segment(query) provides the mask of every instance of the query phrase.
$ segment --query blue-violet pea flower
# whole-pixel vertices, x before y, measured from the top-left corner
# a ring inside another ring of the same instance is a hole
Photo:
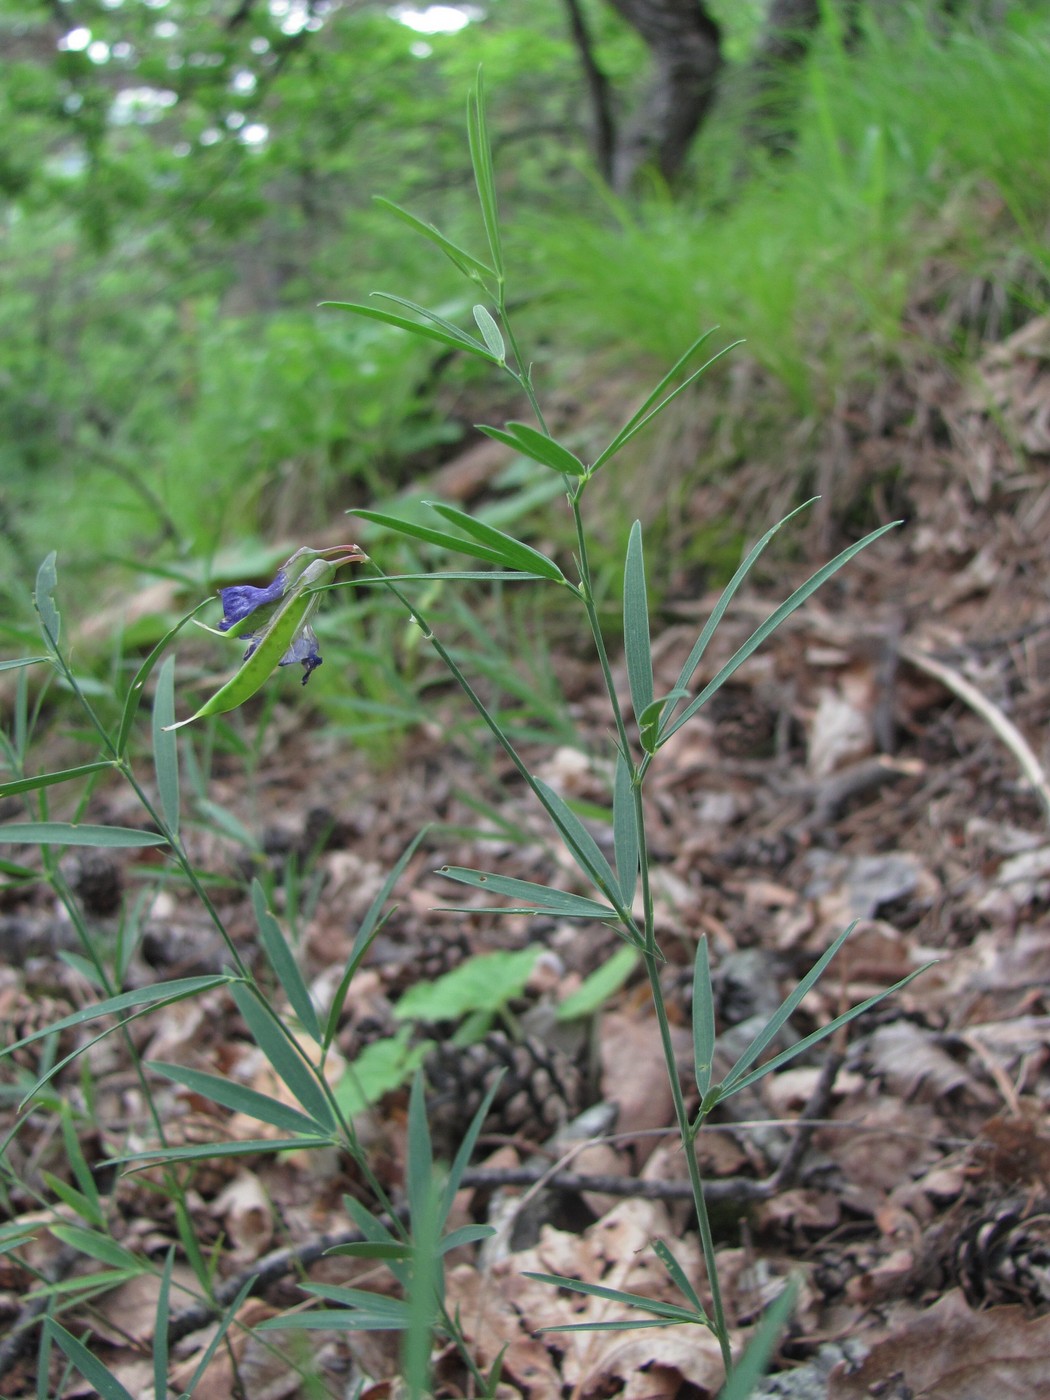
[[[250,584],[234,585],[218,590],[224,613],[217,629],[224,632],[236,629],[236,634],[250,643],[243,657],[246,662],[256,649],[277,608],[300,580],[308,584],[302,577],[313,561],[322,558],[337,568],[347,563],[360,561],[367,558],[357,545],[348,545],[319,550],[302,547],[286,561],[269,585],[260,588]],[[303,666],[302,684],[305,685],[313,671],[322,664],[317,637],[309,622],[320,595],[314,595],[290,644],[278,664],[284,666],[299,663]]]

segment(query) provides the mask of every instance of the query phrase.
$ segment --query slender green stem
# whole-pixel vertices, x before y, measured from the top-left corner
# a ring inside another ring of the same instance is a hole
[[[671,1089],[677,1123],[684,1151],[698,1219],[701,1242],[712,1300],[714,1331],[719,1343],[727,1378],[732,1372],[732,1357],[717,1268],[713,1237],[692,1133],[680,1084],[671,1032],[659,979],[660,963],[656,956],[646,950],[643,955],[660,1032],[661,1042]]]

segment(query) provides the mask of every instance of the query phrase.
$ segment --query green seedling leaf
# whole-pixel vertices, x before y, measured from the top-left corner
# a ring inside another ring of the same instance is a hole
[[[231,994],[254,1039],[283,1082],[314,1124],[331,1133],[336,1126],[333,1111],[318,1078],[319,1072],[308,1065],[289,1034],[273,1013],[245,983],[237,982],[231,985]]]
[[[661,1320],[659,1324],[629,1321],[572,1325],[537,1329],[541,1332],[576,1330],[622,1330],[636,1326],[669,1325],[677,1323],[700,1323],[707,1326],[706,1316],[680,1306],[659,1301],[646,1296],[627,1292],[566,1277],[537,1272],[525,1271],[523,1276],[574,1292],[624,1305],[652,1315]]]
[[[710,972],[707,936],[702,934],[699,941],[694,966],[692,1009],[692,1034],[694,1057],[694,1073],[698,1089],[702,1099],[707,1094],[711,1083],[716,1032],[715,1010]]]
[[[461,272],[476,281],[496,277],[495,271],[470,253],[444,236],[433,224],[419,218],[395,203],[381,196],[375,196],[374,202],[392,214],[441,249]]]
[[[482,74],[479,70],[475,87],[468,97],[468,136],[471,159],[481,211],[492,260],[497,276],[502,280],[504,272],[500,227],[491,146],[488,134]]]
[[[6,782],[0,783],[0,798],[13,796],[21,793],[59,784],[98,772],[112,769],[115,765],[109,760],[99,760],[67,769]]]
[[[173,835],[177,835],[180,815],[179,774],[177,742],[171,730],[175,722],[174,695],[174,656],[168,656],[159,670],[152,715],[152,733],[155,768],[162,811],[168,828]]]
[[[440,1247],[441,1222],[438,1215],[442,1184],[431,1165],[428,1181],[414,1180],[411,1188],[411,1230],[414,1247],[407,1298],[410,1320],[402,1341],[402,1368],[408,1400],[421,1400],[429,1394],[430,1362],[439,1305],[442,1300],[444,1283]],[[426,1120],[421,1079],[419,1093],[421,1120],[426,1130]],[[425,1141],[429,1149],[429,1131]]]
[[[787,1323],[795,1304],[798,1289],[795,1280],[790,1281],[764,1315],[760,1324],[750,1339],[744,1354],[734,1366],[731,1376],[719,1394],[718,1400],[750,1400],[760,1379],[764,1376],[777,1341]]]
[[[222,1106],[262,1122],[268,1123],[289,1133],[310,1135],[329,1141],[331,1135],[326,1128],[298,1110],[275,1099],[225,1078],[179,1065],[153,1061],[147,1061],[146,1066],[151,1072],[159,1074]]]
[[[294,955],[277,920],[268,908],[265,893],[258,879],[252,881],[251,899],[264,950],[279,984],[303,1027],[316,1043],[322,1044],[322,1033],[316,1011]]]
[[[105,1221],[104,1214],[97,1210],[92,1202],[82,1193],[49,1172],[43,1171],[42,1178],[52,1194],[73,1210],[80,1218],[95,1228],[103,1228]]]
[[[494,364],[499,364],[484,345],[441,318],[436,317],[420,308],[415,308],[438,324],[428,324],[372,306],[351,302],[328,301],[320,303],[324,307],[345,310],[357,315],[391,325],[420,337],[435,341],[455,349],[467,352]],[[401,298],[390,296],[389,300],[401,302]],[[446,325],[450,329],[439,329]]]
[[[534,573],[558,583],[566,582],[564,574],[554,562],[538,551],[509,535],[451,506],[436,502],[425,502],[450,523],[455,524],[482,545],[498,554],[500,562],[511,568]]]
[[[72,1110],[64,1103],[60,1110],[63,1143],[67,1161],[83,1196],[86,1209],[78,1211],[89,1224],[100,1229],[104,1222],[104,1212],[95,1178],[85,1159],[73,1118]]]
[[[558,917],[596,919],[607,919],[615,917],[615,911],[610,907],[590,898],[560,891],[531,882],[457,867],[442,867],[439,873],[450,879],[509,898],[526,900],[530,903],[524,912],[549,914]],[[517,906],[514,910],[495,910],[503,913],[522,912]]]
[[[639,952],[632,946],[625,946],[620,948],[597,969],[584,980],[577,990],[558,1005],[556,1018],[559,1022],[592,1016],[625,984],[637,965],[639,958]]]
[[[57,653],[61,630],[61,621],[53,596],[57,588],[56,552],[51,551],[39,566],[33,598],[34,607],[39,617],[45,642],[49,650]]]
[[[623,600],[623,619],[626,663],[633,708],[640,725],[642,715],[653,702],[654,692],[646,582],[644,564],[641,524],[636,519],[630,532],[625,564]]]
[[[527,457],[564,475],[578,478],[587,475],[587,468],[575,455],[547,435],[524,423],[510,421],[504,429],[478,424],[478,429],[489,437],[509,447],[516,452]]]
[[[96,1391],[102,1400],[136,1400],[132,1395],[104,1364],[95,1358],[82,1343],[53,1318],[47,1318],[44,1325],[47,1336],[55,1341],[72,1364]]]
[[[108,1015],[114,1015],[131,1008],[171,1004],[197,993],[228,985],[232,979],[227,976],[201,976],[162,983],[125,992],[72,1014],[38,1030],[16,1042],[0,1049],[0,1059],[42,1038]]]
[[[616,871],[624,907],[630,907],[633,901],[639,873],[640,849],[640,837],[634,784],[631,767],[624,755],[618,751],[615,771],[613,809],[613,828]]]
[[[685,710],[663,728],[660,739],[661,746],[721,687],[746,659],[804,602],[829,578],[858,553],[901,522],[892,522],[872,532],[843,551],[805,582],[758,627]]]
[[[495,320],[483,305],[479,304],[472,308],[473,316],[481,332],[487,347],[494,357],[502,364],[506,362],[506,349],[503,337]]]
[[[129,828],[55,822],[25,822],[0,825],[0,844],[20,844],[99,847],[110,848],[133,848],[167,844],[169,839],[164,835]]]
[[[455,1020],[476,1010],[495,1011],[522,994],[542,949],[535,945],[519,951],[501,951],[473,956],[459,966],[431,983],[421,982],[408,989],[394,1006],[393,1013],[398,1020],[418,1020],[428,1022]]]
[[[419,1068],[432,1045],[430,1041],[412,1045],[412,1027],[405,1025],[392,1037],[383,1038],[368,1045],[346,1069],[333,1092],[340,1111],[347,1118],[353,1118],[378,1101],[387,1093],[399,1087]]]
[[[28,657],[11,659],[0,661],[0,671],[5,671],[19,668],[50,661],[50,657],[44,656],[42,657]]]

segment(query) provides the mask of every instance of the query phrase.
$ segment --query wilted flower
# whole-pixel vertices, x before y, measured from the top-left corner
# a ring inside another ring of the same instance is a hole
[[[304,546],[286,561],[270,584],[261,588],[249,584],[229,586],[218,591],[225,612],[218,626],[224,632],[236,628],[237,634],[250,642],[244,657],[245,661],[254,653],[280,605],[299,584],[310,584],[314,561],[323,560],[328,570],[366,557],[357,545],[348,545],[317,551]],[[282,666],[299,663],[303,666],[302,684],[306,684],[313,671],[322,664],[317,638],[309,622],[320,595],[313,595],[290,644],[278,664]]]

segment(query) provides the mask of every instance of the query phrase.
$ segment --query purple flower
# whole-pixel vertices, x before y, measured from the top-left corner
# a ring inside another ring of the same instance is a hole
[[[234,585],[218,590],[224,613],[217,629],[226,632],[237,626],[239,635],[249,642],[243,660],[248,660],[258,646],[262,636],[286,594],[300,579],[312,560],[337,551],[343,557],[332,562],[337,565],[366,557],[356,545],[318,551],[304,547],[299,550],[283,565],[269,585],[261,588],[248,584]],[[312,606],[306,613],[290,645],[278,664],[284,666],[299,663],[303,668],[302,685],[306,684],[312,672],[322,664],[317,637],[309,623]],[[249,620],[249,626],[240,626]]]

